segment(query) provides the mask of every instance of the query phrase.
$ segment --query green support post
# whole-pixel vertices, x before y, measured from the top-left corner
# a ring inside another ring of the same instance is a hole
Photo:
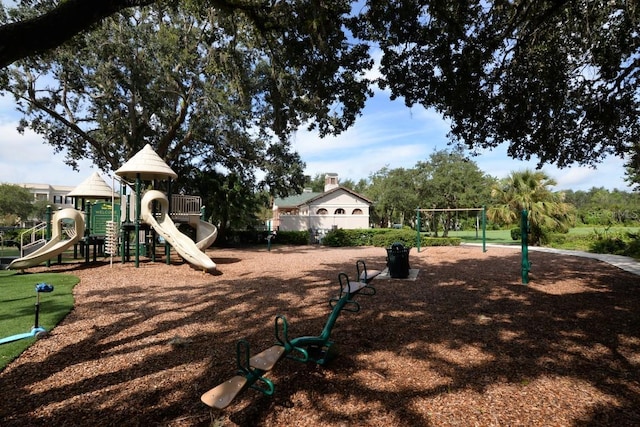
[[[421,228],[421,224],[420,209],[418,206],[417,211],[417,239],[417,252],[420,253],[421,249],[421,238],[420,234]]]
[[[530,270],[530,264],[528,254],[528,235],[529,231],[528,222],[528,214],[527,210],[522,210],[521,215],[521,225],[520,227],[522,255],[521,264],[521,269],[522,283],[526,285],[529,281],[528,274]]]
[[[172,212],[172,182],[171,178],[168,179],[167,188],[168,209],[167,216]],[[165,261],[166,265],[171,265],[171,247],[168,241],[165,240]]]
[[[487,252],[486,245],[486,207],[484,204],[482,207],[482,236],[483,252]]]
[[[124,203],[125,207],[125,218],[123,223],[121,219],[120,233],[121,237],[121,241],[120,248],[121,254],[122,260],[121,258],[122,265],[126,262],[128,257],[129,241],[129,233],[125,229],[128,227],[130,220],[129,212],[130,208],[130,196],[126,194],[126,187],[120,182],[121,191],[121,195],[124,200],[120,203]],[[127,227],[124,226],[126,223]],[[121,214],[122,217],[122,211]]]
[[[85,219],[84,242],[84,253],[85,263],[89,264],[90,258],[90,241],[91,219],[91,202],[85,202]]]
[[[136,176],[135,190],[136,192],[136,205],[134,230],[135,232],[135,267],[138,268],[139,266],[140,236],[139,234],[140,230],[140,218],[141,202],[140,198],[141,178],[139,172]]]
[[[46,217],[46,239],[48,242],[51,238],[52,232],[52,206],[47,204],[45,217]],[[46,266],[49,267],[51,266],[49,258],[46,262]]]

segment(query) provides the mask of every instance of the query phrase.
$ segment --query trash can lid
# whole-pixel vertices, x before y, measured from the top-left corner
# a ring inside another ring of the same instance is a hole
[[[392,250],[393,249],[397,249],[400,250],[404,249],[404,245],[403,244],[399,242],[396,242],[391,245]]]

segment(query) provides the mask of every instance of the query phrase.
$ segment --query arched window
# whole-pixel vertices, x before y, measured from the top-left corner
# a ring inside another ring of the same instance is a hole
[[[363,213],[361,209],[357,208],[352,211],[352,215],[362,215]]]
[[[341,208],[339,208],[335,210],[335,215],[343,215],[345,214],[345,210]]]
[[[322,209],[318,209],[317,214],[320,215],[327,215],[328,211],[324,208],[320,208]]]

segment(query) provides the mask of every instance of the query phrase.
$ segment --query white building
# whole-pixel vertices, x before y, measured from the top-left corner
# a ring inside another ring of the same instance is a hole
[[[74,198],[67,195],[76,187],[68,186],[63,186],[44,184],[24,183],[26,184],[16,184],[32,193],[35,201],[46,201],[53,205],[54,204],[58,207],[63,208],[74,207]]]
[[[370,228],[370,208],[373,202],[353,191],[347,188],[339,186],[337,174],[326,174],[325,179],[325,191],[321,193],[306,191],[299,195],[275,199],[273,207],[273,229],[281,231],[304,231],[309,230],[317,234],[334,228],[351,229],[363,229]]]

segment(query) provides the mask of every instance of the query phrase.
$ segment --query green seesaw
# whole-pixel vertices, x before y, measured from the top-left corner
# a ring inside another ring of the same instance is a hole
[[[275,317],[275,332],[277,343],[271,347],[253,356],[250,356],[250,344],[245,340],[240,340],[236,347],[236,354],[238,370],[237,375],[208,391],[201,396],[202,402],[213,408],[222,409],[229,405],[236,396],[244,389],[251,388],[269,396],[274,393],[275,387],[272,381],[264,376],[268,372],[283,358],[287,358],[301,362],[313,362],[323,366],[334,356],[333,343],[330,339],[331,332],[336,321],[342,311],[356,312],[360,311],[360,305],[352,298],[357,294],[370,296],[375,294],[375,288],[368,284],[381,272],[377,270],[368,271],[363,260],[359,260],[356,264],[358,282],[351,282],[346,273],[340,273],[338,277],[340,288],[340,292],[337,298],[332,298],[329,303],[332,310],[320,335],[316,336],[304,336],[288,340],[288,324],[286,319],[282,314]]]

